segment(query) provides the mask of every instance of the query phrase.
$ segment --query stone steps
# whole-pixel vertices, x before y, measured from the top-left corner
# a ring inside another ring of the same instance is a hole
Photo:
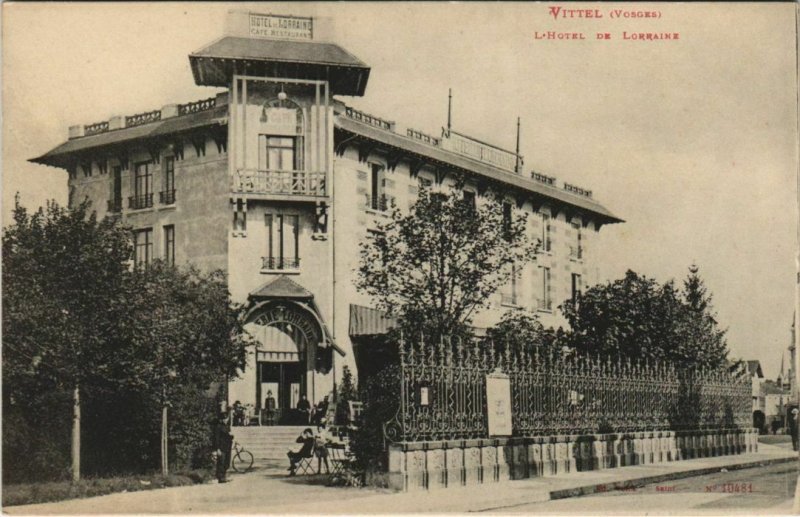
[[[234,436],[234,440],[240,444],[248,451],[252,453],[256,464],[260,466],[267,464],[285,464],[287,460],[286,453],[290,450],[295,450],[300,446],[296,441],[297,437],[306,429],[311,426],[248,426],[246,427],[233,427],[231,431]]]

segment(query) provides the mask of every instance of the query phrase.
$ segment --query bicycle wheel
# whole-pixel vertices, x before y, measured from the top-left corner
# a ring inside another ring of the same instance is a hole
[[[248,451],[244,450],[240,450],[232,459],[232,467],[236,472],[240,473],[244,473],[248,471],[253,465],[254,459],[253,455]]]

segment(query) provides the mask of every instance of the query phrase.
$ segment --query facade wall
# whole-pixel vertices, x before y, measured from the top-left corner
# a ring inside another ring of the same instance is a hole
[[[170,205],[159,203],[159,192],[163,191],[164,171],[167,157],[174,157],[173,153],[165,149],[161,150],[159,163],[153,163],[152,158],[145,150],[133,146],[128,149],[128,168],[121,171],[121,183],[123,223],[135,230],[152,228],[154,241],[153,250],[154,258],[164,258],[164,225],[175,225],[175,263],[192,263],[204,270],[227,269],[227,223],[229,219],[229,181],[227,173],[227,153],[219,150],[211,138],[205,140],[205,155],[197,156],[194,147],[188,142],[184,142],[184,159],[175,160],[175,203]],[[102,158],[93,158],[93,172],[91,177],[85,177],[81,165],[69,181],[70,203],[75,204],[88,197],[100,218],[109,215],[107,202],[113,198],[113,168],[122,166],[117,158],[107,159],[107,173],[101,174],[96,162]],[[128,198],[134,195],[134,179],[136,163],[150,162],[153,186],[153,207],[136,210],[128,208]]]

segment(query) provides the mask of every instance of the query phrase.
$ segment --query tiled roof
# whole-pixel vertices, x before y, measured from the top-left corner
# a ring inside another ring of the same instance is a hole
[[[486,177],[516,188],[570,205],[578,207],[601,217],[603,223],[625,222],[590,197],[576,194],[542,183],[521,175],[508,172],[488,164],[403,135],[352,119],[343,114],[336,117],[335,123],[337,127],[352,134],[364,137],[391,147],[413,153],[459,169]]]
[[[168,134],[216,124],[227,124],[227,106],[223,105],[209,110],[165,119],[137,126],[103,132],[98,134],[71,139],[59,145],[45,154],[30,160],[31,162],[60,167],[68,165],[70,156],[88,149],[115,145],[155,136]]]
[[[189,56],[195,81],[198,85],[219,86],[228,86],[233,73],[243,73],[245,66],[235,66],[238,61],[246,64],[247,73],[251,75],[306,79],[329,80],[333,93],[348,95],[363,95],[365,90],[370,71],[369,66],[341,47],[332,43],[258,39],[228,36],[222,38]]]
[[[262,286],[249,294],[249,298],[275,299],[279,298],[288,299],[294,299],[307,300],[313,298],[313,294],[309,291],[295,282],[287,276],[282,275]]]

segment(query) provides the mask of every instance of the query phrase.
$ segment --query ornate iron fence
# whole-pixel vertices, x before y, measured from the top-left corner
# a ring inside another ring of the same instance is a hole
[[[384,386],[389,393],[397,393],[396,415],[384,425],[385,436],[392,441],[414,441],[487,438],[486,375],[497,370],[510,376],[512,423],[514,436],[531,436],[549,434],[583,434],[656,430],[675,430],[750,427],[751,387],[749,379],[732,374],[725,370],[680,369],[670,364],[586,356],[552,350],[505,351],[501,354],[477,343],[464,343],[428,345],[421,342],[399,343],[399,372],[389,377],[394,386]]]

